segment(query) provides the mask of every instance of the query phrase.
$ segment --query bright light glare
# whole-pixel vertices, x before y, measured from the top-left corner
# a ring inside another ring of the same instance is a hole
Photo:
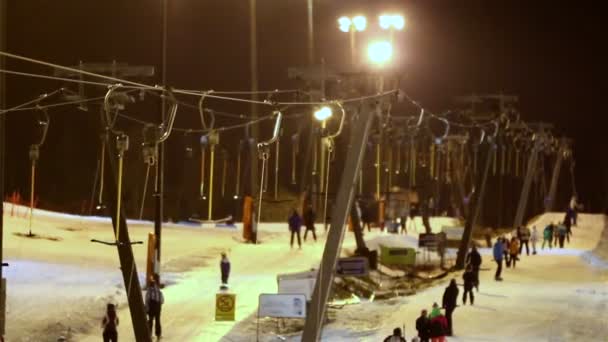
[[[386,30],[387,28],[388,30],[391,25],[391,16],[387,15],[380,15],[379,18],[379,24],[381,28]]]
[[[314,112],[314,116],[316,120],[320,121],[324,121],[331,117],[332,115],[332,109],[326,106],[321,107],[321,108]]]
[[[391,59],[393,51],[392,47],[390,43],[386,41],[378,41],[370,44],[368,48],[368,56],[371,62],[375,64],[383,64],[387,62]]]
[[[398,30],[402,30],[404,28],[405,24],[405,20],[403,16],[399,15],[395,15],[394,17],[393,15],[393,24],[394,28]]]
[[[339,29],[343,32],[349,32],[352,22],[351,22],[350,18],[346,17],[341,17],[338,19]]]
[[[364,31],[366,27],[367,23],[366,18],[363,16],[355,16],[352,20],[352,22],[354,26],[357,31]]]
[[[401,30],[404,28],[405,24],[405,20],[403,16],[399,15],[380,15],[379,18],[379,24],[381,28],[386,30],[390,28],[396,29],[397,30]]]

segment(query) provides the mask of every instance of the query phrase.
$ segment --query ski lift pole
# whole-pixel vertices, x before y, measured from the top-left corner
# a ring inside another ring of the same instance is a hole
[[[210,148],[210,157],[209,174],[208,211],[208,220],[210,221],[212,220],[213,200],[213,185],[214,171],[215,149],[216,146],[219,142],[219,134],[215,131],[211,131],[208,136]]]
[[[262,171],[261,176],[260,189],[258,201],[258,207],[257,224],[258,228],[261,218],[261,212],[263,193],[264,189],[263,188],[265,173],[266,166],[269,154],[269,146],[277,141],[279,136],[281,127],[282,113],[279,111],[275,111],[274,114],[276,116],[274,129],[273,132],[273,136],[269,140],[260,142],[257,145],[259,156],[262,160]]]
[[[37,108],[43,112],[43,118],[39,122],[39,124],[42,128],[42,135],[40,141],[36,144],[30,146],[29,156],[31,161],[31,175],[30,198],[29,232],[28,236],[33,236],[32,231],[33,218],[33,214],[35,198],[35,186],[36,164],[39,158],[39,152],[40,148],[44,143],[47,135],[50,119],[46,110],[39,107]]]

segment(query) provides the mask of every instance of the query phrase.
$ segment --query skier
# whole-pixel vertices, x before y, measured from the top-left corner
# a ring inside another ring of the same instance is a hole
[[[162,292],[159,287],[158,282],[158,275],[155,275],[150,281],[150,285],[146,292],[145,303],[146,310],[148,315],[148,322],[149,330],[152,331],[152,327],[154,322],[155,330],[155,334],[158,339],[162,336],[160,317],[161,315],[161,308],[164,303],[164,297]]]
[[[301,237],[300,233],[302,222],[302,220],[298,213],[296,209],[293,209],[292,213],[288,220],[289,229],[291,233],[291,236],[290,245],[293,249],[294,237],[294,235],[296,235],[299,248],[300,250],[301,248]]]
[[[107,304],[106,313],[102,321],[103,335],[103,342],[117,342],[118,340],[117,326],[119,325],[119,320],[117,316],[116,309],[114,304]]]
[[[472,265],[469,265],[466,270],[463,274],[464,286],[463,301],[463,305],[466,305],[467,297],[467,293],[469,294],[471,306],[472,305],[474,304],[474,298],[473,291],[472,291],[475,284],[475,276]]]
[[[398,327],[393,330],[393,334],[389,336],[384,339],[384,342],[406,342],[406,339],[402,336],[402,332],[400,327],[399,329]]]
[[[567,230],[566,226],[562,223],[560,223],[557,227],[556,231],[558,236],[560,249],[561,248],[564,248],[564,241],[567,235]]]
[[[551,223],[545,227],[543,231],[543,242],[541,248],[543,250],[547,242],[550,250],[552,247],[553,232],[554,228],[553,223]]]
[[[222,286],[228,285],[228,281],[230,273],[231,268],[231,264],[225,252],[222,252],[221,255],[220,268],[221,272],[221,276]]]
[[[306,228],[304,235],[304,241],[306,241],[307,235],[310,230],[311,230],[314,241],[318,240],[317,239],[315,229],[315,225],[316,215],[312,207],[312,205],[309,205],[304,213],[303,218],[304,224]]]
[[[431,312],[430,319],[430,332],[431,342],[444,342],[446,341],[445,337],[448,330],[448,322],[445,316],[441,312],[440,308],[438,307],[437,303],[434,303],[433,308]]]
[[[482,263],[482,258],[475,245],[473,245],[466,259],[466,263],[471,266],[474,277],[474,285],[477,291],[479,291],[479,273],[480,267]]]
[[[496,241],[493,248],[493,257],[497,264],[497,267],[495,275],[495,280],[498,281],[502,281],[501,274],[502,270],[503,250],[503,246],[502,239],[504,238],[500,238],[496,240]]]
[[[529,243],[530,235],[531,233],[529,228],[525,226],[521,226],[519,227],[519,231],[518,233],[520,242],[518,254],[522,254],[523,248],[524,244],[526,248],[526,255],[529,255]]]
[[[519,259],[518,254],[520,250],[520,245],[518,240],[517,237],[512,237],[509,247],[510,257],[510,262],[512,265],[514,269],[516,265],[516,261],[520,260]]]
[[[575,194],[571,199],[570,204],[569,206],[572,211],[572,224],[573,226],[577,226],[577,220],[578,202],[577,197]]]
[[[427,315],[427,310],[423,309],[420,316],[416,321],[416,328],[420,342],[429,342],[430,334],[430,321]]]
[[[449,285],[445,290],[442,301],[442,307],[445,308],[448,329],[447,330],[447,335],[451,337],[453,333],[452,316],[453,312],[457,306],[457,300],[459,291],[455,279],[452,279]]]
[[[536,245],[538,238],[538,234],[536,226],[533,226],[530,239],[531,245],[532,245],[533,255],[536,255],[537,253],[536,249]]]

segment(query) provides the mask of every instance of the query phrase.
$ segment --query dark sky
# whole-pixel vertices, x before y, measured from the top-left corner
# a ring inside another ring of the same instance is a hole
[[[342,14],[362,13],[371,19],[369,25],[377,25],[374,19],[384,9],[393,9],[406,15],[407,29],[398,35],[399,53],[406,76],[402,87],[425,106],[436,111],[451,108],[453,96],[473,93],[503,92],[520,96],[519,108],[525,121],[553,121],[557,132],[574,138],[577,163],[577,181],[583,202],[597,211],[605,207],[608,184],[608,166],[605,155],[607,144],[604,135],[604,102],[605,90],[600,73],[606,59],[601,50],[606,41],[602,13],[594,1],[582,1],[568,6],[552,1],[447,1],[434,0],[398,1],[317,0],[315,18],[316,58],[323,57],[328,65],[339,65],[348,59],[348,37],[337,29],[336,20]],[[11,52],[66,65],[76,64],[80,60],[94,62],[117,61],[160,66],[160,0],[99,1],[64,0],[9,0],[8,48]],[[168,79],[170,84],[182,88],[227,90],[249,89],[249,33],[248,0],[171,0],[169,7],[169,38]],[[306,0],[258,0],[260,88],[288,88],[293,86],[286,74],[287,66],[306,64]],[[57,147],[49,147],[48,157],[69,165],[47,166],[46,183],[53,183],[40,190],[49,197],[60,193],[61,189],[76,188],[88,197],[92,177],[75,180],[62,171],[65,167],[84,174],[94,171],[96,156],[88,156],[96,150],[94,127],[83,113],[68,110],[57,114],[50,139]],[[9,155],[7,189],[16,188],[27,189],[27,149],[31,141],[31,117],[24,113],[9,120]],[[53,89],[56,83],[25,80],[8,76],[8,106],[17,104],[43,91]],[[49,72],[45,69],[9,61],[9,69]],[[247,107],[213,103],[219,109],[243,112]],[[179,119],[181,125],[195,125],[198,119],[194,116]],[[77,151],[66,146],[81,145]],[[92,148],[84,147],[90,141]]]

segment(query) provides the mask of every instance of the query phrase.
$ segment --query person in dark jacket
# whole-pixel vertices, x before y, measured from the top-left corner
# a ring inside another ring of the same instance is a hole
[[[503,246],[502,239],[504,238],[498,238],[495,243],[493,249],[493,257],[497,264],[497,267],[495,275],[495,280],[498,281],[502,281],[501,275],[502,269],[503,252]]]
[[[387,337],[382,341],[385,342],[406,342],[406,339],[402,336],[402,332],[400,327],[399,329],[398,327],[393,330],[393,334]]]
[[[445,308],[447,323],[448,328],[447,329],[447,335],[451,337],[453,333],[452,316],[453,312],[457,306],[457,300],[459,291],[455,279],[452,279],[449,285],[445,290],[442,301],[442,307]]]
[[[479,273],[480,267],[482,263],[482,258],[475,245],[473,245],[471,250],[467,256],[466,261],[466,263],[472,267],[472,271],[475,277],[475,287],[478,292],[479,290]]]
[[[524,245],[526,250],[526,255],[529,255],[529,242],[531,233],[529,228],[525,226],[520,226],[518,229],[518,238],[520,242],[518,254],[522,254]]]
[[[297,240],[299,248],[301,249],[301,237],[300,232],[301,230],[302,220],[296,209],[293,209],[292,213],[288,220],[289,229],[291,233],[291,236],[290,245],[293,249],[294,237],[295,236],[297,236]]]
[[[103,342],[118,342],[118,337],[117,326],[119,325],[119,321],[114,304],[107,304],[106,313],[102,321],[103,335]]]
[[[162,305],[164,304],[164,297],[162,292],[159,287],[159,277],[156,273],[150,281],[150,285],[146,291],[145,304],[146,309],[148,316],[148,326],[151,332],[154,324],[156,338],[160,338],[161,336],[162,330],[160,318]]]
[[[303,218],[304,224],[306,228],[304,235],[304,241],[306,241],[307,235],[309,231],[311,231],[314,241],[318,240],[316,236],[315,227],[316,215],[312,207],[312,205],[308,205],[308,206],[304,213]]]
[[[427,315],[427,310],[422,310],[421,313],[420,317],[416,320],[416,329],[418,333],[418,337],[420,338],[420,342],[429,342],[430,336],[430,320]]]
[[[564,242],[567,235],[567,230],[566,226],[562,223],[559,223],[557,227],[557,233],[559,241],[559,246],[560,248],[564,248]]]
[[[230,276],[231,265],[229,260],[227,257],[226,253],[222,252],[221,255],[220,267],[221,273],[221,280],[223,285],[227,285],[228,284],[229,274]]]
[[[473,266],[469,265],[462,276],[464,281],[463,306],[464,305],[466,305],[467,298],[467,294],[469,294],[471,306],[472,305],[474,304],[474,295],[472,290],[475,285],[475,275],[473,271]]]

